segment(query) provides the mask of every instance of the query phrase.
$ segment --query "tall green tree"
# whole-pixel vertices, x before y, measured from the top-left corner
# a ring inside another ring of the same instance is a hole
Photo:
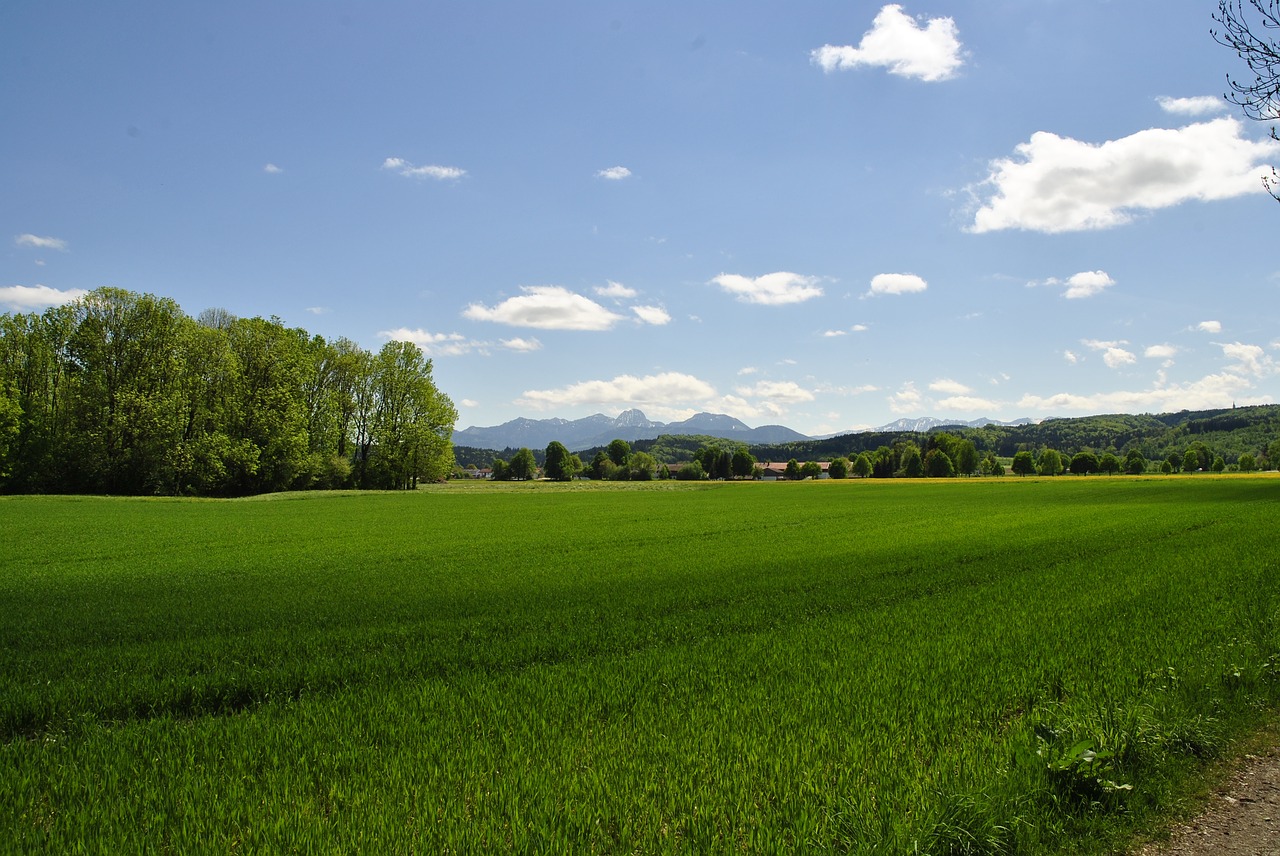
[[[374,440],[376,448],[377,471],[384,486],[411,489],[420,481],[443,481],[454,465],[451,436],[458,415],[449,398],[438,390],[432,380],[432,365],[418,346],[410,342],[392,341],[383,346],[374,363],[374,385],[377,404],[374,419]],[[519,466],[513,458],[512,470]]]
[[[532,451],[527,448],[520,448],[513,457],[507,467],[508,479],[517,481],[530,480],[537,476],[537,465]]]
[[[570,481],[576,477],[581,468],[581,462],[576,455],[572,455],[564,445],[558,441],[552,441],[546,448],[544,456],[544,464],[543,469],[545,477],[555,481]],[[576,460],[577,466],[573,466]]]
[[[1034,458],[1030,451],[1023,450],[1017,452],[1014,456],[1012,463],[1012,472],[1017,475],[1024,477],[1035,473],[1036,469]]]

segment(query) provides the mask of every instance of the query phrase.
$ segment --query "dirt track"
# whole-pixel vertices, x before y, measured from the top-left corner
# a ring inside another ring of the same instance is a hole
[[[1175,829],[1171,840],[1165,843],[1148,845],[1135,852],[1140,856],[1256,856],[1280,854],[1280,748],[1274,748],[1263,754],[1246,756],[1244,764],[1224,785],[1212,793],[1208,807],[1204,813]]]

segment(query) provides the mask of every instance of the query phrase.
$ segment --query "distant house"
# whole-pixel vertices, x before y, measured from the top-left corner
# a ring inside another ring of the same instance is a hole
[[[492,469],[489,467],[483,467],[469,466],[462,469],[462,474],[465,478],[474,479],[488,479],[492,478]]]
[[[786,475],[787,463],[770,462],[762,465],[763,474],[761,479],[765,481],[771,481],[786,480]],[[824,479],[829,478],[828,470],[829,468],[829,461],[820,461],[818,463],[821,469],[821,475],[818,477]],[[803,467],[805,462],[797,462],[799,466]]]

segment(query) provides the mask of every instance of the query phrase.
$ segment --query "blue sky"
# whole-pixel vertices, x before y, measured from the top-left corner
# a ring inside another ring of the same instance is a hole
[[[461,410],[459,428],[525,416],[574,418],[636,407],[666,422],[706,410],[819,434],[882,424],[902,416],[1019,418],[1194,409],[1276,401],[1280,349],[1280,264],[1272,250],[1280,209],[1260,183],[1280,146],[1223,100],[1227,72],[1242,72],[1240,60],[1210,39],[1214,1],[925,0],[897,5],[849,3],[72,3],[16,1],[0,9],[0,310],[35,311],[104,284],[173,298],[192,316],[209,307],[267,317],[376,350],[391,337],[415,340],[434,360],[436,381]]]

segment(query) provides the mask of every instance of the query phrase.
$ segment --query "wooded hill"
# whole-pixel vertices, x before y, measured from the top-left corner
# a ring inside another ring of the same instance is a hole
[[[940,426],[929,431],[864,432],[779,444],[750,444],[704,435],[664,435],[654,439],[632,441],[631,448],[650,454],[658,463],[690,462],[701,448],[713,446],[725,449],[745,448],[760,462],[831,460],[908,442],[925,449],[941,432],[972,441],[980,454],[1011,458],[1019,451],[1039,452],[1049,448],[1069,456],[1079,452],[1112,453],[1121,458],[1134,449],[1153,462],[1175,453],[1182,454],[1193,442],[1203,443],[1229,465],[1237,463],[1241,455],[1250,454],[1261,463],[1268,457],[1268,447],[1280,438],[1280,404],[1201,411],[1185,411],[1154,415],[1116,414],[1045,420],[1037,424],[1007,425],[992,424],[982,427]],[[455,446],[459,465],[487,466],[495,457],[510,458],[517,449],[493,450]],[[603,446],[581,451],[582,460],[590,460]],[[532,449],[539,462],[544,449]],[[1274,468],[1280,461],[1267,462]]]

